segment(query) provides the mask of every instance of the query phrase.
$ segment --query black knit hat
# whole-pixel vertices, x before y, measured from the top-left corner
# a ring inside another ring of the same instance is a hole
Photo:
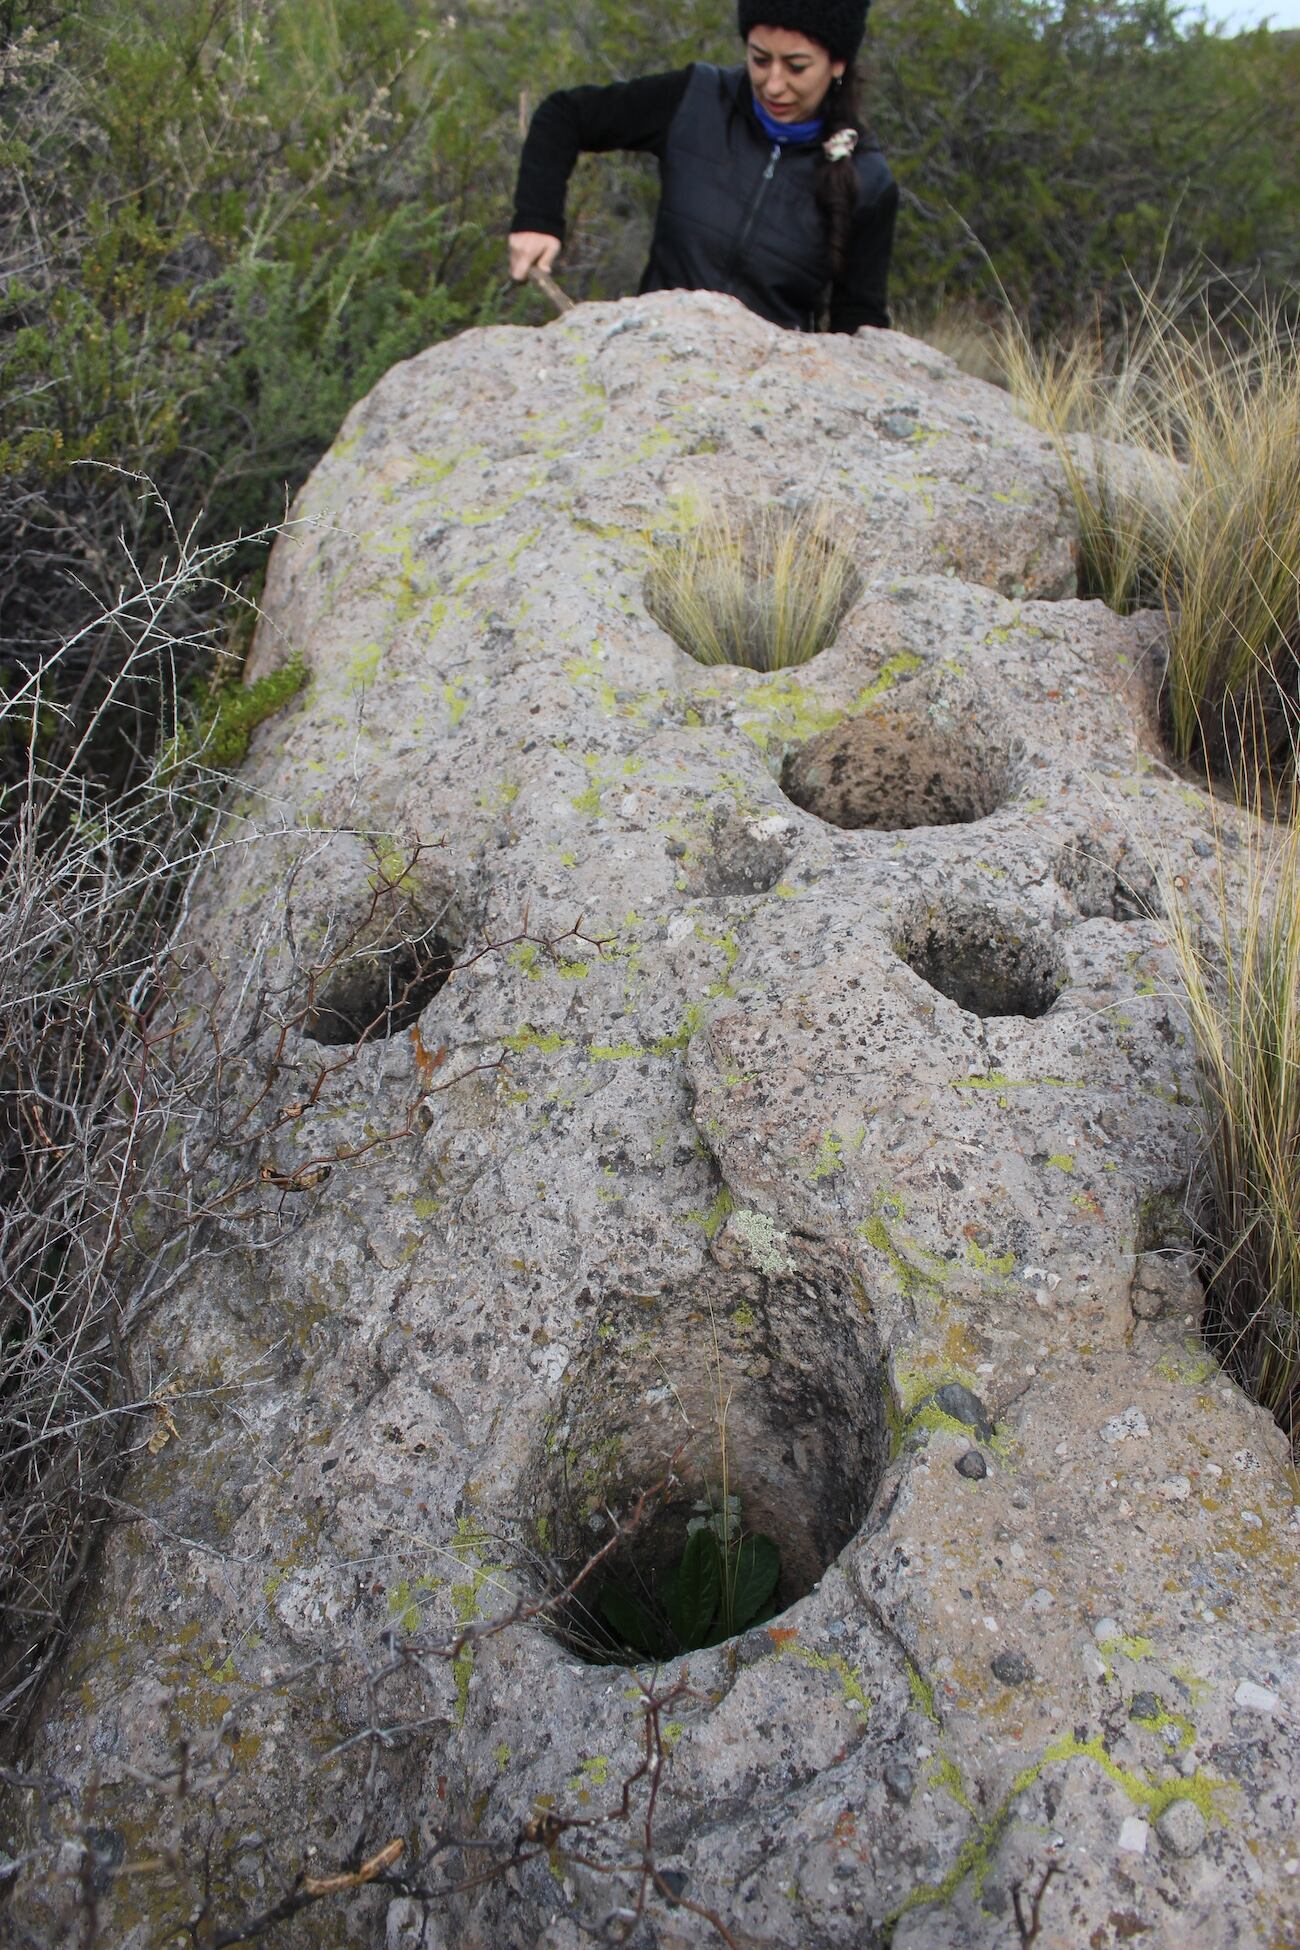
[[[745,40],[756,26],[777,27],[800,33],[824,46],[833,58],[851,64],[855,58],[862,40],[870,0],[739,0],[738,21],[741,37]]]

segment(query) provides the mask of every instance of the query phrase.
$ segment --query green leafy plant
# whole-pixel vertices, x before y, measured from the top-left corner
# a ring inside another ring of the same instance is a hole
[[[684,537],[653,541],[645,594],[647,609],[687,653],[703,664],[731,663],[766,672],[803,664],[827,647],[862,585],[841,514],[828,504],[812,502],[792,511],[774,503],[750,515],[725,507],[708,512]]]
[[[599,1608],[603,1621],[619,1644],[657,1660],[713,1645],[772,1616],[780,1573],[780,1549],[769,1536],[743,1532],[738,1496],[727,1496],[718,1512],[709,1513],[708,1504],[697,1504],[680,1557],[636,1593],[620,1580],[607,1583],[600,1594]]]
[[[308,682],[308,672],[300,653],[295,652],[283,665],[248,684],[233,682],[222,686],[207,698],[193,725],[180,725],[162,754],[161,769],[164,777],[196,757],[207,767],[220,773],[236,770],[243,761],[253,731],[292,700]]]

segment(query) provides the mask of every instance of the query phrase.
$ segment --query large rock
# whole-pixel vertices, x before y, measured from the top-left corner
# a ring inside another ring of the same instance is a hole
[[[51,1943],[93,1886],[105,1942],[145,1950],[207,1906],[204,1942],[401,1840],[392,1880],[341,1888],[279,1927],[282,1944],[502,1946],[721,1942],[750,1946],[1051,1947],[1279,1946],[1296,1940],[1296,1514],[1279,1436],[1203,1352],[1182,1205],[1195,1143],[1191,1057],[1158,917],[1157,866],[1213,899],[1212,831],[1235,819],[1168,769],[1153,726],[1149,623],[1075,601],[1072,532],[1051,452],[1002,397],[902,335],[786,336],[719,297],[673,295],[581,310],[542,331],[475,331],[396,369],[350,417],[275,551],[254,671],[302,653],[312,684],[256,741],[242,810],[267,836],[229,851],[201,891],[190,935],[192,1009],[233,1012],[227,1110],[255,1088],[261,1251],[223,1206],[214,1257],[158,1315],[151,1350],[179,1435],[134,1465],[100,1578],[30,1764],[67,1793],[14,1797],[6,1843],[24,1859],[9,1920]],[[796,501],[816,491],[854,523],[864,587],[831,649],[792,675],[696,666],[645,612],[643,536],[687,523],[706,497]],[[635,1545],[661,1566],[681,1548],[686,1503],[720,1481],[719,1401],[741,1517],[781,1546],[780,1616],[660,1672],[589,1663],[540,1616],[458,1646],[454,1634],[573,1573],[639,1491],[677,1472]]]

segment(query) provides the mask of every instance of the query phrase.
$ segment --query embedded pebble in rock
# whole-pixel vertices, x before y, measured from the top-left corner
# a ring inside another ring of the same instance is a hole
[[[1119,1415],[1113,1417],[1102,1427],[1102,1440],[1112,1444],[1146,1439],[1151,1433],[1146,1417],[1138,1406],[1130,1406]]]
[[[1156,711],[1160,618],[1077,600],[1073,510],[1051,444],[999,393],[900,333],[785,334],[716,295],[663,294],[576,310],[542,330],[472,330],[393,370],[355,410],[303,492],[271,562],[250,677],[301,653],[310,684],[254,736],[220,855],[191,902],[179,999],[225,1010],[226,1113],[256,1103],[241,1199],[213,1205],[213,1252],[161,1293],[138,1351],[138,1373],[166,1378],[174,1438],[133,1456],[110,1533],[27,1762],[59,1795],[9,1791],[0,1824],[15,1941],[77,1943],[88,1830],[101,1942],[126,1950],[189,1939],[200,1908],[218,1934],[264,1915],[305,1877],[344,1884],[276,1932],[277,1950],[596,1950],[645,1902],[635,1941],[681,1950],[718,1942],[708,1911],[748,1950],[1006,1950],[1018,1891],[1042,1890],[1037,1949],[1268,1950],[1299,1941],[1295,1717],[1300,1698],[1292,1481],[1278,1431],[1206,1357],[1185,1210],[1196,1070],[1160,916],[1162,875],[1178,874],[1207,917],[1219,897],[1215,836],[1245,822],[1168,765]],[[680,536],[710,500],[797,506],[814,494],[836,509],[862,582],[832,644],[802,669],[769,673],[693,662],[646,610],[646,535]],[[718,1402],[725,1402],[728,1493],[779,1552],[774,1616],[660,1669],[594,1663],[604,1568],[553,1614],[531,1609],[598,1550],[641,1489],[677,1477],[617,1556],[654,1586],[680,1562],[694,1503],[722,1493]],[[1146,1844],[1146,1813],[1187,1799],[1209,1823],[1195,1856]],[[693,1909],[639,1875],[651,1776],[654,1854]],[[399,1844],[398,1890],[352,1873]],[[972,1487],[973,1456],[996,1427],[996,1464]],[[463,1638],[524,1600],[525,1622]],[[408,1893],[468,1882],[447,1902]]]
[[[1020,1652],[1009,1651],[998,1654],[991,1662],[992,1672],[1006,1686],[1017,1686],[1029,1683],[1035,1676],[1034,1669],[1029,1660]]]
[[[1193,1855],[1205,1840],[1207,1828],[1204,1816],[1194,1801],[1181,1798],[1171,1801],[1157,1818],[1155,1825],[1160,1842],[1176,1856],[1185,1857]]]
[[[1279,1703],[1278,1695],[1270,1689],[1263,1687],[1252,1681],[1243,1681],[1237,1688],[1233,1696],[1235,1704],[1248,1710],[1271,1716],[1276,1710]]]
[[[948,1383],[935,1391],[930,1400],[939,1411],[975,1431],[982,1440],[989,1440],[993,1433],[993,1426],[986,1407],[978,1397],[962,1384]]]
[[[958,1473],[968,1480],[977,1481],[985,1479],[989,1473],[986,1459],[979,1450],[972,1449],[965,1452],[954,1465]]]

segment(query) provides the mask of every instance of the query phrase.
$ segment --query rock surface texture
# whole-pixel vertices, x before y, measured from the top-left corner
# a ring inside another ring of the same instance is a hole
[[[1072,526],[1050,449],[1000,395],[904,335],[784,335],[721,297],[676,294],[582,309],[543,330],[473,331],[394,370],[352,414],[275,551],[252,674],[302,654],[310,687],[256,736],[241,809],[268,836],[231,849],[200,893],[190,936],[216,968],[192,977],[252,1025],[234,1068],[260,1086],[262,1251],[241,1234],[157,1316],[151,1359],[178,1433],[132,1469],[122,1496],[138,1520],[116,1531],[30,1763],[83,1808],[81,1883],[48,1875],[62,1805],[16,1795],[2,1840],[25,1863],[9,1923],[49,1942],[93,1881],[104,1939],[127,1950],[180,1941],[208,1880],[217,1934],[400,1840],[390,1878],[330,1895],[279,1927],[280,1944],[570,1950],[589,1944],[1080,1950],[1279,1950],[1298,1941],[1296,1486],[1275,1428],[1203,1352],[1182,1207],[1193,1149],[1192,1062],[1160,925],[1157,866],[1212,902],[1215,818],[1231,854],[1234,818],[1166,765],[1152,713],[1152,621],[1076,600]],[[660,1670],[590,1662],[544,1615],[428,1653],[577,1570],[640,1490],[678,1472],[638,1537],[662,1569],[668,1514],[719,1483],[719,1399],[741,1518],[781,1546],[777,1616]],[[646,534],[680,531],[709,499],[797,503],[813,491],[842,509],[864,583],[831,648],[792,674],[696,665],[645,612]]]

